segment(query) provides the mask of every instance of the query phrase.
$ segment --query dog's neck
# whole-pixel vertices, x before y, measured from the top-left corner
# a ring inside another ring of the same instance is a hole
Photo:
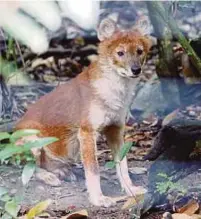
[[[104,103],[106,105],[110,108],[114,110],[118,110],[122,108],[128,108],[131,102],[133,89],[137,80],[136,79],[126,78],[119,75],[116,70],[111,67],[107,64],[100,64],[98,63],[100,67],[100,73],[98,78],[92,82],[92,85],[95,89],[95,91],[99,97]]]

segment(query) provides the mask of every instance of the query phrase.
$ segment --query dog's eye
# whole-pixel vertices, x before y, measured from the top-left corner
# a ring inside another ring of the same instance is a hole
[[[140,55],[143,53],[143,50],[140,48],[137,49],[137,54]]]
[[[122,57],[120,56],[124,56],[124,52],[123,51],[119,51],[117,52],[118,56]]]

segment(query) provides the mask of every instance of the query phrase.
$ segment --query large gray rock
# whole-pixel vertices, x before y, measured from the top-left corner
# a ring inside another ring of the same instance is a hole
[[[158,113],[163,115],[166,114],[166,111],[170,111],[176,107],[178,107],[180,104],[179,91],[177,86],[175,86],[174,80],[160,81],[156,78],[155,74],[138,92],[132,103],[131,108],[131,112],[134,116],[136,112],[140,113],[143,118],[147,117],[152,114]],[[168,85],[168,90],[172,91],[170,92],[165,92],[165,95],[163,95],[161,83],[166,86]]]

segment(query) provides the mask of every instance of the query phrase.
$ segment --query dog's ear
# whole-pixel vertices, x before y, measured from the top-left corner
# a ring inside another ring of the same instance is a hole
[[[108,18],[107,18],[103,20],[102,20],[100,24],[97,32],[99,40],[102,41],[110,37],[115,33],[117,29],[117,25],[116,24],[112,19]]]
[[[146,35],[150,35],[151,31],[151,25],[148,17],[146,16],[140,16],[137,20],[135,24],[132,29],[135,31],[136,31],[140,32],[143,36]]]

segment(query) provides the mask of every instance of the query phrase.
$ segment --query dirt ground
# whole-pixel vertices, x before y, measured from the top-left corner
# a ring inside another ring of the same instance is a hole
[[[115,218],[124,219],[131,218],[131,214],[127,211],[122,211],[123,201],[119,202],[116,206],[108,208],[100,208],[92,206],[89,202],[84,181],[84,176],[82,167],[81,169],[75,168],[76,175],[78,180],[74,182],[63,181],[61,186],[57,187],[52,187],[34,179],[31,180],[26,188],[23,188],[21,181],[21,169],[11,166],[0,166],[0,186],[6,187],[12,195],[18,195],[22,197],[22,208],[26,209],[32,206],[40,201],[48,199],[52,199],[52,204],[49,209],[51,209],[50,213],[52,216],[52,218],[58,218],[70,210],[86,209],[89,213],[89,217],[95,219],[109,218],[110,219]],[[117,197],[125,195],[121,190],[119,183],[116,176],[115,170],[107,170],[102,166],[100,167],[101,175],[101,184],[104,194],[113,197]],[[142,185],[146,187],[147,183],[147,174],[146,173],[142,174],[132,174],[131,177],[136,185]],[[150,162],[132,161],[129,163],[129,167],[140,167],[149,168]]]

